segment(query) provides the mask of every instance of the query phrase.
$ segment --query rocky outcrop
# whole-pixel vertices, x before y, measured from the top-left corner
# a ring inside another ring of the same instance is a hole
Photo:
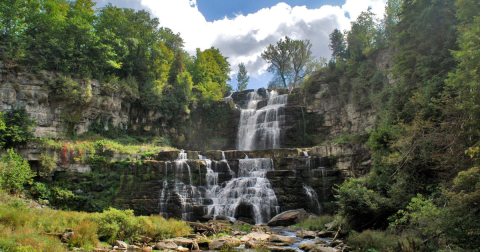
[[[37,125],[34,129],[34,135],[38,137],[62,137],[65,133],[64,117],[69,115],[62,114],[63,112],[74,108],[64,102],[52,98],[46,88],[46,82],[58,77],[58,74],[53,72],[41,72],[36,74],[25,72],[7,72],[0,64],[0,70],[2,73],[0,87],[0,111],[6,111],[16,108],[20,108],[24,107],[30,115],[30,119],[37,119]],[[80,84],[83,88],[87,88],[91,90],[93,96],[88,105],[83,108],[81,117],[79,121],[75,126],[76,134],[81,134],[86,132],[91,124],[97,120],[103,120],[107,128],[109,124],[115,127],[123,127],[127,125],[129,117],[128,111],[119,97],[108,97],[100,94],[100,85],[98,81],[94,80],[89,81],[79,80],[73,80]]]
[[[372,163],[371,150],[368,149],[365,144],[324,144],[326,145],[316,146],[312,148],[308,151],[309,155],[315,156],[326,157],[330,157],[334,160],[336,168],[341,171],[342,174],[347,177],[358,177],[367,174],[370,170]]]
[[[297,209],[295,210],[291,210],[283,212],[277,215],[271,219],[268,223],[269,226],[288,226],[296,224],[304,220],[308,217],[308,213],[303,209]]]

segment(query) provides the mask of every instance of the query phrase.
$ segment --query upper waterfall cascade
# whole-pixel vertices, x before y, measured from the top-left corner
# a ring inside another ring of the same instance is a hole
[[[285,117],[284,109],[287,103],[288,95],[278,95],[276,90],[267,91],[267,96],[268,100],[266,106],[258,108],[258,103],[265,98],[259,94],[257,89],[256,90],[247,94],[247,100],[246,108],[241,110],[240,120],[237,138],[237,150],[251,150],[277,148],[280,147]]]

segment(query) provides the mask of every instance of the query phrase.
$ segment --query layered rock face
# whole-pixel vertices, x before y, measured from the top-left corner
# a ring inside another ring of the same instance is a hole
[[[52,99],[49,95],[46,86],[46,82],[58,77],[56,73],[50,72],[43,72],[35,74],[24,72],[7,72],[1,64],[0,66],[0,72],[2,72],[0,87],[0,111],[7,111],[13,108],[20,108],[24,107],[30,115],[30,119],[37,119],[37,125],[34,129],[34,135],[37,137],[61,137],[65,134],[64,117],[69,116],[62,113],[65,109],[73,109],[64,102]],[[97,81],[74,80],[84,87],[90,88],[93,96],[90,103],[83,109],[81,118],[75,128],[76,134],[81,134],[87,132],[90,125],[97,119],[111,122],[114,127],[121,127],[127,125],[129,119],[128,110],[123,106],[122,101],[119,97],[109,97],[100,95],[100,85]],[[108,127],[108,123],[104,124]]]
[[[331,187],[343,181],[342,171],[336,168],[340,166],[347,171],[354,170],[365,153],[359,146],[341,145],[326,147],[326,151],[320,148],[306,149],[277,149],[242,151],[212,151],[198,152],[194,151],[184,152],[188,159],[179,159],[180,151],[159,152],[152,160],[144,161],[140,167],[134,163],[125,170],[124,177],[132,177],[122,181],[121,188],[114,201],[115,206],[125,209],[133,209],[138,214],[162,214],[170,218],[181,218],[194,221],[201,219],[205,215],[225,215],[254,223],[265,223],[276,214],[284,211],[303,208],[308,212],[319,214],[331,213],[335,211],[334,198]],[[330,155],[342,150],[343,156],[335,159],[320,155]],[[277,208],[263,209],[257,208],[274,205]],[[259,213],[268,215],[269,218],[259,217]],[[268,190],[272,190],[275,200],[271,199],[272,195]],[[259,164],[256,169],[255,162]],[[247,161],[251,163],[245,166]]]

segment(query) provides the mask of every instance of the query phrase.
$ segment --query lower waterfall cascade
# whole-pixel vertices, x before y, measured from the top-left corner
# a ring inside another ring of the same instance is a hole
[[[257,159],[245,159],[239,160],[239,170],[237,178],[233,178],[229,181],[225,183],[224,187],[213,186],[208,195],[213,201],[212,205],[207,206],[207,213],[214,215],[221,215],[229,217],[238,217],[238,208],[240,204],[251,206],[252,213],[251,214],[256,224],[266,223],[270,220],[272,213],[278,213],[278,205],[276,196],[266,176],[266,172],[273,169],[273,160],[266,158],[259,158]]]

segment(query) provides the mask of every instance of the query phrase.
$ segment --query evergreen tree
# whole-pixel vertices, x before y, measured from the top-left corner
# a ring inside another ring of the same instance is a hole
[[[236,79],[238,83],[237,86],[237,91],[241,91],[240,92],[246,89],[249,81],[249,77],[245,66],[243,62],[238,65],[239,69],[239,71]]]
[[[334,59],[345,58],[346,50],[346,46],[343,34],[340,30],[336,29],[329,35],[330,39],[330,42],[329,47],[332,51],[332,56]]]

